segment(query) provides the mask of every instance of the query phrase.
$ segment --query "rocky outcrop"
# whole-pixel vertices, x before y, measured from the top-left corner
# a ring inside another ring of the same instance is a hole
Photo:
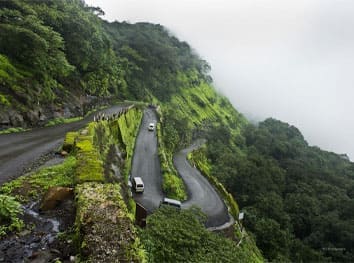
[[[47,192],[41,201],[40,210],[45,211],[53,209],[57,206],[63,201],[65,200],[73,197],[73,189],[71,188],[65,187],[61,187],[57,186],[59,187],[53,187],[49,188]]]

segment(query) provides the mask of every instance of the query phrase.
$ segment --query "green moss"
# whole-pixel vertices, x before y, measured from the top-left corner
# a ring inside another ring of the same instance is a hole
[[[141,247],[135,228],[129,216],[127,208],[120,193],[120,188],[118,184],[104,184],[92,182],[78,185],[75,190],[77,203],[77,214],[75,223],[80,242],[81,255],[85,261],[92,262],[141,262],[145,261],[145,254]]]
[[[14,127],[10,128],[3,130],[0,131],[0,134],[5,134],[14,133],[21,132],[29,130],[30,129],[26,129],[21,127]]]
[[[134,108],[129,110],[126,114],[122,115],[118,120],[118,127],[116,127],[117,138],[119,139],[119,146],[124,150],[126,154],[125,160],[125,166],[123,172],[126,181],[130,172],[132,163],[132,159],[134,151],[136,137],[139,129],[142,117],[142,111],[136,108]]]
[[[68,152],[70,152],[74,149],[75,139],[78,137],[79,133],[77,132],[68,132],[65,137],[64,142],[62,148],[64,150]]]
[[[30,200],[38,197],[45,193],[48,188],[55,186],[71,186],[74,184],[73,177],[76,164],[76,159],[73,157],[67,157],[63,163],[51,167],[43,168],[33,173],[26,175],[20,177],[14,180],[4,184],[0,189],[0,193],[15,196],[16,200],[21,202],[24,204]]]
[[[77,160],[77,165],[75,175],[75,182],[78,183],[97,181],[104,182],[105,179],[104,174],[103,163],[98,152],[95,148],[93,144],[93,137],[89,135],[79,135],[76,140],[75,149],[76,147],[77,152],[76,156]]]

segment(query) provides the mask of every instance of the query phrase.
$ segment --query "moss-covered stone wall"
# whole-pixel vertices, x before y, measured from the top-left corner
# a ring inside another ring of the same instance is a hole
[[[130,170],[136,135],[141,122],[142,112],[136,108],[130,108],[122,113],[116,115],[116,119],[105,120],[89,123],[85,129],[78,133],[67,133],[64,145],[65,149],[71,149],[72,153],[76,158],[75,183],[76,205],[77,209],[75,225],[76,233],[76,238],[80,252],[80,260],[87,262],[143,262],[145,256],[144,251],[141,247],[133,222],[134,218],[128,210],[122,195],[122,189],[126,187],[126,180],[118,180],[114,183],[110,182],[104,169],[105,163],[109,161],[108,157],[113,146],[118,146],[120,154],[124,160],[123,166],[120,167],[126,179]]]

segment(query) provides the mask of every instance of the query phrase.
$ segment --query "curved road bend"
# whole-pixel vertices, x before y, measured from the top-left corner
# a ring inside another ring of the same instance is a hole
[[[131,173],[132,177],[142,177],[144,184],[144,193],[133,193],[134,199],[148,210],[149,214],[158,207],[163,198],[161,172],[160,171],[160,163],[158,155],[158,151],[156,129],[152,131],[147,130],[150,122],[157,123],[157,118],[153,109],[145,109],[138,136],[136,140]]]
[[[196,143],[174,155],[174,164],[180,175],[184,181],[187,188],[188,194],[189,199],[181,205],[184,208],[188,208],[194,205],[200,207],[203,212],[207,215],[207,219],[206,226],[209,227],[220,226],[224,224],[230,220],[228,210],[222,199],[219,196],[215,189],[211,185],[205,177],[195,168],[191,166],[187,159],[187,154],[195,149],[199,148],[202,141],[197,141]]]
[[[24,169],[29,167],[33,163],[42,155],[48,153],[60,145],[63,140],[65,135],[68,131],[77,130],[84,127],[89,122],[93,120],[93,116],[97,113],[93,113],[82,120],[76,122],[49,127],[42,128],[38,128],[25,132],[0,135],[0,185],[21,175]],[[107,114],[112,114],[120,111],[127,106],[120,106],[116,105],[106,109],[98,111]]]

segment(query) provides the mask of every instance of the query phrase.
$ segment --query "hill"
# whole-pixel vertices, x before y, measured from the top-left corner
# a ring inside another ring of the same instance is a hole
[[[38,126],[54,118],[68,118],[85,114],[88,106],[101,98],[117,100],[135,100],[160,105],[160,113],[162,141],[164,149],[166,172],[173,173],[172,154],[196,139],[203,137],[207,139],[207,145],[193,153],[191,157],[204,168],[204,172],[218,179],[235,198],[245,213],[245,225],[253,235],[265,258],[273,261],[350,262],[354,260],[353,249],[354,215],[352,211],[354,199],[354,164],[341,156],[309,146],[297,128],[271,118],[254,127],[227,101],[213,89],[209,64],[198,56],[186,42],[181,42],[163,26],[146,23],[131,24],[123,22],[108,23],[99,17],[104,13],[100,8],[88,6],[80,0],[5,0],[1,2],[0,17],[0,128]],[[199,234],[205,237],[204,241],[218,245],[217,253],[222,253],[222,244],[233,249],[234,245],[224,239],[216,238],[201,230],[197,219],[195,224]],[[151,242],[144,245],[154,250],[157,246],[159,238],[152,231],[145,233]],[[156,231],[169,233],[170,229],[157,224]],[[199,260],[203,250],[200,243],[196,243],[199,252],[194,255]],[[150,220],[155,223],[166,215],[162,212]],[[244,245],[244,255],[256,248]],[[161,256],[156,249],[156,258]],[[192,213],[183,216],[188,219]]]

